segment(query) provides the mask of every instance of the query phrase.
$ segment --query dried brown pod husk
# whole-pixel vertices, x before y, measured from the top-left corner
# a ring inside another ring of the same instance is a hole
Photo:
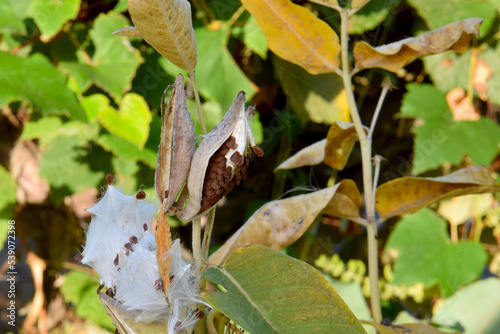
[[[206,212],[212,207],[233,188],[235,184],[239,183],[246,170],[251,147],[261,157],[264,152],[256,145],[249,124],[248,119],[253,117],[254,111],[253,106],[245,110],[245,93],[240,91],[221,122],[211,130],[208,134],[204,136],[193,157],[186,189],[177,202],[177,217],[184,221],[188,221]],[[183,205],[187,200],[187,205]]]

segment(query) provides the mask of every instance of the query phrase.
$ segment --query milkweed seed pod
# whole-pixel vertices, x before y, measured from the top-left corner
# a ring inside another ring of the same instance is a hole
[[[255,143],[248,119],[254,116],[255,110],[252,106],[245,110],[245,93],[240,91],[224,117],[207,135],[203,136],[202,140],[195,152],[192,160],[187,185],[187,206],[183,205],[186,199],[186,192],[180,197],[177,207],[177,217],[185,222],[204,213],[212,207],[223,197],[232,190],[235,185],[239,184],[246,171],[251,153],[250,148],[254,150],[257,156],[261,157],[265,153]]]
[[[182,258],[179,240],[175,241],[165,255],[171,263],[170,285],[164,289],[161,283],[156,255],[155,237],[152,232],[151,223],[158,210],[158,206],[146,200],[144,192],[140,192],[135,196],[126,196],[110,184],[105,194],[98,203],[88,210],[92,215],[92,220],[86,233],[86,242],[83,252],[77,259],[95,269],[99,275],[102,286],[107,288],[106,294],[100,293],[101,300],[112,316],[118,329],[125,328],[137,323],[159,323],[170,333],[192,333],[192,325],[196,322],[197,306],[203,302],[198,291],[198,280],[195,276],[195,266]]]

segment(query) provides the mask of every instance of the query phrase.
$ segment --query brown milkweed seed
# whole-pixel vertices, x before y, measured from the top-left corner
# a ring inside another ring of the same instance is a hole
[[[137,244],[138,242],[138,238],[135,236],[131,236],[129,239],[129,241],[133,244]]]
[[[114,176],[110,173],[109,172],[106,176],[106,181],[108,185],[112,185],[113,184]]]
[[[82,261],[83,257],[84,256],[80,253],[76,254],[73,258],[73,262],[76,264],[76,263],[80,263]]]
[[[117,266],[118,266],[119,262],[119,254],[117,254],[113,262],[114,265]]]
[[[134,252],[132,245],[129,241],[128,243],[126,243],[125,242],[124,247],[130,251]]]
[[[147,223],[144,223],[143,226],[144,231],[147,231],[148,230],[148,226]]]
[[[139,191],[136,195],[136,199],[141,200],[145,199],[146,197],[146,193],[143,191]]]

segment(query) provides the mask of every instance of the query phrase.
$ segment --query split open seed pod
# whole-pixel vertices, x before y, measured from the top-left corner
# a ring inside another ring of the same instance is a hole
[[[234,186],[239,184],[246,171],[251,153],[251,147],[259,158],[265,153],[256,145],[249,124],[249,118],[253,117],[255,110],[252,106],[245,110],[245,93],[240,91],[221,122],[211,130],[208,134],[204,136],[195,153],[192,160],[186,192],[179,199],[177,207],[177,217],[184,221],[188,221],[204,213],[212,207],[223,197],[232,190]],[[187,196],[187,205],[184,204]]]
[[[164,102],[166,90],[162,99],[162,122],[161,139],[159,148],[155,178],[155,185],[156,191],[164,212],[169,212],[179,194],[183,188],[187,179],[196,147],[196,133],[186,105],[186,97],[184,89],[184,77],[179,73],[174,84],[172,93],[165,109]]]

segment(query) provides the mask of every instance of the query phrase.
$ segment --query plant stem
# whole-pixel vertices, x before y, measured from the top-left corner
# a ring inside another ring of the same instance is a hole
[[[348,54],[348,34],[347,29],[349,13],[348,9],[342,9],[340,13],[341,21],[341,35],[342,77],[347,97],[351,117],[353,121],[360,143],[362,159],[363,183],[363,190],[366,209],[366,219],[368,223],[367,231],[368,245],[368,258],[369,276],[371,292],[371,305],[373,317],[376,323],[380,323],[382,319],[382,315],[380,301],[380,295],[378,283],[378,246],[376,237],[377,227],[375,220],[375,209],[373,200],[372,179],[371,148],[371,140],[367,136],[361,121],[353,93],[351,75],[349,71]]]
[[[208,252],[211,236],[214,223],[216,207],[214,206],[209,212],[208,214],[207,221],[205,228],[202,246],[202,258],[205,263],[208,263]]]
[[[201,242],[201,217],[196,217],[198,218],[193,219],[192,224],[193,224],[192,239],[192,244],[193,256],[195,260],[195,264],[197,268],[198,272],[200,272],[203,262],[202,263]]]
[[[207,130],[205,125],[203,116],[202,111],[200,99],[197,87],[194,69],[190,69],[189,71],[189,75],[194,92],[195,99],[196,103],[198,116],[200,121],[200,125],[202,130],[203,135],[207,134]]]
[[[387,94],[390,88],[390,84],[383,84],[382,87],[382,91],[377,104],[371,123],[368,137],[371,142],[372,138],[374,129],[384,101]]]

